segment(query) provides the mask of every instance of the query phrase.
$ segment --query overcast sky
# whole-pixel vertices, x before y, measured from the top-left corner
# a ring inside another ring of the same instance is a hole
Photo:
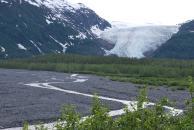
[[[119,21],[138,24],[149,23],[162,24],[166,24],[171,25],[180,23],[189,20],[194,19],[194,0],[67,0],[71,3],[84,3],[84,4],[92,9],[98,14],[102,17],[109,21]]]

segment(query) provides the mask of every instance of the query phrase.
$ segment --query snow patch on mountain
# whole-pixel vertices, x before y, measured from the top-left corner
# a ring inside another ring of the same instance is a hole
[[[74,37],[75,36],[72,35],[68,36],[69,39],[74,40]]]
[[[34,41],[30,40],[31,43],[36,47],[39,52],[40,53],[44,53],[42,51]]]
[[[92,33],[98,37],[100,37],[100,34],[104,31],[100,29],[99,29],[98,25],[93,25],[95,26],[92,26],[90,30],[91,30]]]
[[[21,44],[17,44],[18,48],[23,50],[27,50],[28,49]]]
[[[54,23],[54,21],[58,20],[67,22],[69,24],[74,27],[75,27],[75,30],[77,30],[70,17],[66,17],[64,14],[64,10],[65,12],[67,11],[71,13],[77,13],[77,10],[81,11],[80,9],[88,8],[85,5],[80,3],[74,4],[71,3],[66,0],[24,0],[24,1],[29,3],[30,4],[38,7],[42,7],[43,6],[51,10],[52,14],[49,14],[49,15],[45,17],[46,23],[49,24]],[[83,33],[79,35],[78,38],[83,39],[87,38],[86,37]],[[65,28],[66,24],[62,22]]]
[[[8,2],[4,0],[1,0],[0,2],[3,3],[9,4],[8,3]]]
[[[99,37],[110,42],[110,43],[115,44],[115,46],[112,50],[108,51],[106,51],[107,55],[114,54],[120,57],[142,58],[145,57],[145,53],[149,52],[154,51],[160,46],[168,40],[169,40],[174,33],[178,32],[178,30],[179,26],[173,26],[153,25],[144,25],[140,26],[128,25],[124,26],[124,24],[117,24],[112,26],[112,28],[107,29],[99,34],[98,33]]]
[[[82,40],[87,38],[87,37],[84,33],[80,32],[76,37],[76,38],[81,39],[82,39]]]
[[[78,3],[76,4],[71,4],[72,7],[77,10],[84,8],[88,8],[82,3]]]
[[[57,43],[63,48],[63,53],[65,53],[68,45],[68,43],[66,43],[64,44],[60,42],[50,35],[51,40],[52,39]]]
[[[6,51],[4,47],[1,46],[0,49],[1,52],[5,52]]]
[[[46,23],[49,24],[54,23],[48,19],[46,19]]]
[[[41,6],[37,3],[30,0],[26,1],[28,0],[25,0],[25,1],[34,6],[39,7]]]

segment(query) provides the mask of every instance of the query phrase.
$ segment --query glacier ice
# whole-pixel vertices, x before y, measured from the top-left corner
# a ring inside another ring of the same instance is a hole
[[[112,50],[108,51],[107,50],[107,55],[113,54],[122,57],[141,58],[145,57],[145,53],[149,52],[154,51],[160,46],[164,43],[171,38],[172,35],[178,31],[179,26],[154,25],[148,24],[150,25],[145,25],[137,26],[139,25],[134,26],[130,26],[128,25],[124,26],[123,24],[117,24],[112,26],[112,28],[109,28],[104,31],[100,33],[99,37],[110,42],[110,43],[115,44],[114,48]]]

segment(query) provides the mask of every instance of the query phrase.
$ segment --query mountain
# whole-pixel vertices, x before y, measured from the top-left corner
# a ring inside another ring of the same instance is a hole
[[[98,36],[103,39],[113,44],[114,48],[106,52],[107,55],[116,55],[120,57],[141,58],[151,56],[154,51],[163,44],[169,39],[170,39],[172,35],[178,31],[178,26],[174,26],[154,25],[150,24],[142,25],[128,24],[119,22],[115,22],[113,23],[112,24],[112,28],[109,28],[101,32],[97,31]]]
[[[104,55],[106,51],[112,48],[114,46],[107,42],[97,37],[93,32],[94,28],[102,31],[107,28],[112,26],[111,24],[102,18],[97,15],[94,11],[88,8],[82,4],[71,4],[65,0],[0,0],[0,58],[26,57],[43,54],[52,53],[75,53],[89,55]]]
[[[174,34],[167,42],[157,49],[153,56],[157,58],[169,58],[186,59],[193,59],[194,57],[194,20],[192,20],[182,24],[181,25],[179,29],[178,33]]]
[[[50,53],[72,53],[86,55],[116,55],[120,57],[124,57],[141,58],[145,57],[166,58],[172,58],[189,59],[194,58],[194,20],[184,23],[179,26],[174,26],[154,25],[150,24],[142,25],[130,24],[119,22],[110,23],[96,14],[95,12],[79,2],[79,4],[72,4],[65,0],[0,0],[0,58],[6,58],[29,57],[37,55],[42,55]]]

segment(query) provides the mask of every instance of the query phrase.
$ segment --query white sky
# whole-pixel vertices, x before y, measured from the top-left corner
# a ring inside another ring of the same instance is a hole
[[[98,14],[102,17],[109,21],[120,21],[130,23],[141,24],[145,23],[166,24],[170,25],[177,24],[181,23],[188,20],[194,19],[194,0],[67,0],[71,3],[83,3],[87,6],[92,9]]]

